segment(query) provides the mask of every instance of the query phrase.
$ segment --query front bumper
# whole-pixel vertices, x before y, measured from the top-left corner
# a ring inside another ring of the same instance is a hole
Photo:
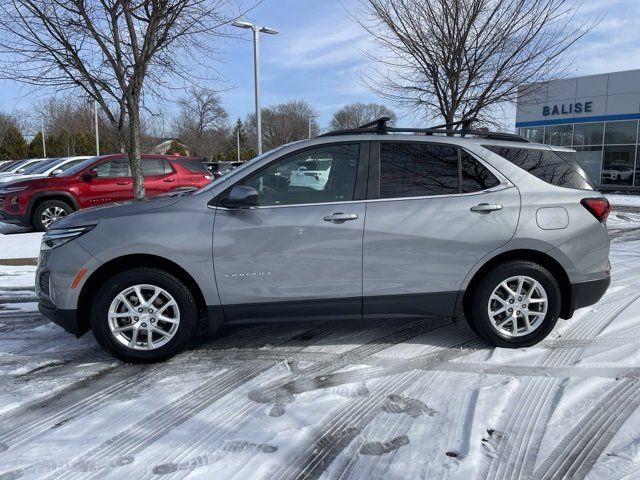
[[[23,226],[30,226],[29,219],[27,215],[22,215],[16,214],[18,215],[8,214],[7,212],[0,210],[0,222],[16,225]]]
[[[81,331],[78,321],[76,310],[70,310],[60,309],[49,303],[45,300],[41,299],[38,305],[38,308],[41,313],[52,322],[61,327],[68,332],[73,334],[79,337],[87,331]]]

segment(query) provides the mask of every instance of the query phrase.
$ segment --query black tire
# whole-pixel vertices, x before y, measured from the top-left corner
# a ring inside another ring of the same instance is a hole
[[[500,265],[493,269],[481,280],[472,293],[471,298],[466,307],[465,314],[473,331],[486,341],[498,347],[511,348],[527,347],[538,343],[545,338],[552,331],[559,317],[561,305],[561,293],[557,282],[553,275],[544,267],[531,261],[511,261]],[[547,313],[537,328],[527,335],[517,336],[511,336],[503,334],[494,326],[489,317],[488,307],[491,295],[496,287],[503,281],[511,277],[521,275],[529,277],[540,283],[546,292],[548,300]]]
[[[135,268],[120,273],[107,280],[95,296],[92,303],[91,314],[91,328],[96,339],[101,346],[110,353],[121,360],[132,363],[150,363],[162,361],[170,358],[184,350],[188,345],[193,337],[198,323],[197,306],[192,293],[179,279],[163,270],[150,268]],[[108,319],[108,314],[111,303],[117,295],[127,288],[139,284],[149,284],[162,288],[171,295],[176,302],[180,313],[180,322],[174,335],[165,345],[153,350],[139,350],[125,346],[116,339],[109,328]]]
[[[32,226],[37,231],[44,232],[49,228],[42,222],[44,221],[43,216],[46,210],[58,208],[64,210],[64,216],[68,215],[73,212],[73,208],[66,202],[59,200],[45,200],[38,204],[32,216]]]

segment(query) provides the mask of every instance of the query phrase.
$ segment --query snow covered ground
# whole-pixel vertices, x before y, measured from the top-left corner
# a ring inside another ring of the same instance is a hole
[[[454,325],[445,320],[300,323],[245,325],[226,329],[218,338],[199,341],[192,350],[160,365],[134,366],[115,361],[100,349],[90,334],[77,340],[36,314],[32,288],[34,266],[0,266],[0,478],[225,479],[361,478],[496,479],[533,478],[640,479],[640,236],[640,210],[613,213],[611,220],[613,281],[610,289],[599,304],[578,311],[571,321],[561,321],[548,339],[534,348],[511,350],[492,348],[476,338],[464,324]],[[6,237],[0,236],[1,251]]]

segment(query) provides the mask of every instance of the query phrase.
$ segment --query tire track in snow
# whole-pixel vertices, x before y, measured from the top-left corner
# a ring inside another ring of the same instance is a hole
[[[368,387],[373,394],[368,397],[355,399],[347,408],[318,428],[318,432],[290,459],[286,460],[287,465],[279,469],[272,477],[280,479],[315,479],[320,477],[325,471],[362,431],[369,424],[381,413],[387,404],[391,395],[398,396],[418,378],[425,383],[430,384],[425,378],[425,370],[412,370],[406,367],[398,371],[386,372],[391,377],[377,380],[374,387]],[[431,354],[433,365],[467,354],[468,350],[453,347]],[[390,437],[403,435],[398,429],[399,435],[389,433]],[[359,378],[366,379],[366,375],[360,375]]]
[[[368,331],[382,334],[366,343],[341,354],[338,362],[333,358],[328,362],[311,366],[301,371],[267,383],[272,392],[293,382],[308,380],[305,384],[307,388],[296,393],[324,388],[331,385],[323,385],[319,382],[311,381],[309,377],[328,376],[349,365],[351,361],[375,354],[393,346],[398,343],[451,323],[447,320],[430,322],[422,320],[405,324],[394,322],[395,330],[390,333],[388,325]],[[180,445],[184,450],[173,457],[168,463],[175,464],[180,464],[197,455],[210,450],[227,435],[234,430],[239,430],[245,425],[249,423],[257,412],[264,408],[264,404],[274,403],[274,408],[280,406],[283,411],[277,413],[284,414],[284,404],[293,401],[294,394],[286,392],[267,396],[259,395],[256,399],[256,392],[264,392],[264,383],[261,387],[252,389],[246,397],[229,413],[224,418],[223,424],[214,431],[205,431],[195,437],[190,445]],[[360,370],[353,372],[348,372],[350,376],[344,378],[344,382],[362,381],[357,374]],[[165,480],[181,478],[190,473],[181,471],[162,478]],[[336,381],[335,385],[342,384]],[[449,342],[454,343],[453,338]]]
[[[264,364],[260,365],[250,365],[220,374],[159,409],[154,410],[151,414],[145,417],[104,442],[100,445],[91,449],[69,463],[71,467],[75,462],[97,464],[111,464],[124,457],[133,457],[155,441],[196,415],[214,402],[225,396],[243,384],[271,368],[274,364]],[[46,478],[52,479],[88,478],[81,472],[75,472],[63,467],[62,469]],[[90,475],[100,477],[102,472],[98,471]]]
[[[161,376],[168,365],[172,363],[177,367],[183,367],[185,362],[177,357],[169,362],[152,366],[127,366],[120,364],[109,368],[93,376],[84,379],[51,397],[40,400],[23,409],[11,412],[8,418],[0,418],[0,445],[6,450],[25,443],[58,426],[71,423],[85,417],[123,397],[131,395],[131,390],[139,388],[141,384],[152,381]],[[320,337],[330,334],[333,330],[325,325],[321,325],[304,332],[306,340],[300,340],[300,333],[286,340],[305,346]],[[63,355],[64,359],[70,361],[83,359],[86,352],[82,351],[69,355]],[[43,418],[41,409],[46,406],[50,413]],[[186,362],[191,364],[194,359],[187,355]],[[235,337],[229,340],[233,342],[239,340]],[[0,448],[0,457],[4,454]]]
[[[580,479],[585,477],[619,429],[628,418],[640,405],[640,380],[623,380],[617,385],[573,427],[544,461],[531,477],[537,480],[552,480],[564,478]]]
[[[387,396],[391,394],[400,394],[418,378],[423,372],[411,371],[396,376],[389,380],[379,382],[373,389],[376,393],[368,397],[354,400],[343,410],[325,424],[319,427],[317,432],[294,454],[293,458],[286,459],[286,465],[282,466],[272,474],[272,478],[304,480],[317,479],[334,460],[375,417],[387,401]]]
[[[511,411],[499,430],[502,435],[496,445],[497,455],[492,458],[486,475],[487,480],[518,479],[532,475],[540,443],[546,430],[546,425],[554,410],[557,401],[562,394],[567,380],[543,378],[535,378],[530,380],[524,380],[522,386],[513,394],[513,398],[507,404],[520,406]],[[567,337],[594,338],[640,297],[638,293],[622,303],[608,303],[588,319],[580,318],[567,332]],[[571,366],[581,356],[581,349],[562,349],[552,351],[542,362],[542,367],[558,367]]]
[[[288,333],[285,340],[283,340],[282,345],[292,344],[297,346],[294,349],[301,350],[323,338],[331,335],[335,332],[332,324],[322,323],[313,328],[304,330],[295,334],[293,337]],[[83,456],[82,461],[94,464],[111,465],[117,465],[117,458],[104,448],[103,451],[97,451],[87,453],[88,459]],[[219,398],[216,392],[212,392],[212,394],[207,402],[201,405],[197,412],[194,412],[187,418],[177,424],[173,425],[171,429],[163,428],[161,434],[149,439],[142,444],[136,445],[136,451],[142,451],[156,440],[171,430],[201,411]],[[233,389],[230,389],[228,393],[234,392],[245,384],[250,382],[257,375],[244,375],[241,373],[237,375],[242,379]],[[269,369],[281,360],[270,362],[263,362],[261,367],[255,367],[260,369],[260,373]],[[164,408],[155,412],[147,418],[157,414],[161,416],[163,422],[167,413]],[[91,477],[100,478],[103,473],[94,469],[94,473],[89,474]],[[236,426],[232,415],[224,420],[234,427]],[[233,365],[234,371],[243,370],[248,367]],[[108,440],[105,444],[116,442],[120,443],[116,436]],[[243,410],[240,404],[234,402],[233,406],[235,411],[237,409]],[[189,356],[188,361],[191,363],[200,356]],[[245,394],[243,402],[254,404],[247,400]],[[184,472],[188,474],[190,470],[181,468]],[[236,338],[230,340],[232,343],[238,340]],[[204,429],[205,434],[212,433]],[[185,465],[183,460],[179,465]],[[197,387],[192,393],[201,388]],[[129,465],[129,463],[123,464],[122,466]],[[249,413],[246,417],[250,417]],[[87,478],[86,475],[82,478]]]
[[[435,319],[433,320],[421,320],[412,322],[407,326],[402,326],[391,332],[385,334],[379,338],[375,338],[346,352],[339,354],[339,357],[328,362],[318,363],[307,368],[296,374],[270,382],[257,388],[250,393],[250,398],[259,403],[267,403],[283,401],[289,402],[292,394],[286,388],[297,383],[308,383],[317,380],[321,383],[324,375],[334,374],[341,369],[358,362],[359,358],[371,356],[406,340],[425,334],[442,327],[451,324],[450,320],[444,319]],[[346,372],[345,377],[354,374]],[[325,386],[319,385],[314,388],[323,388]]]

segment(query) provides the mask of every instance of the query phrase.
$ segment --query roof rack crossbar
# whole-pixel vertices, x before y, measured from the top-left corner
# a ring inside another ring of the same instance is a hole
[[[412,133],[430,136],[437,135],[445,135],[449,136],[456,135],[463,137],[467,135],[489,139],[500,140],[504,140],[530,143],[529,140],[516,134],[500,132],[495,132],[480,130],[459,130],[436,128],[405,128],[387,127],[383,130],[374,129],[370,128],[363,128],[349,129],[330,132],[320,135],[321,137],[332,136],[355,135],[363,134]]]

